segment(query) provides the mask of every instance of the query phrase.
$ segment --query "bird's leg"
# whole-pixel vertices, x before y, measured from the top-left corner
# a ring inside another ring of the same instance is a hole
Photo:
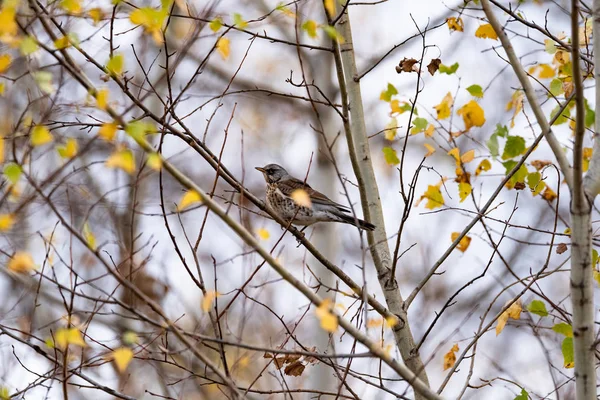
[[[303,239],[305,236],[304,232],[308,227],[308,225],[305,225],[299,232],[299,237],[300,235]],[[296,237],[296,239],[298,243],[297,248],[302,244],[301,239],[298,237]]]

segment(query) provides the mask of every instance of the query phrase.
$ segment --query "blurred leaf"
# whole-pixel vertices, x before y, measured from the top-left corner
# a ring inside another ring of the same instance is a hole
[[[84,225],[83,230],[83,235],[89,247],[90,248],[95,251],[97,249],[96,244],[96,239],[90,227],[88,222],[87,221]]]
[[[5,232],[10,230],[14,224],[15,220],[14,216],[11,214],[0,214],[0,232]]]
[[[317,36],[317,30],[319,26],[314,20],[307,20],[301,26],[304,31],[306,31],[310,38],[316,38]]]
[[[8,54],[1,54],[0,57],[0,74],[6,72],[9,68],[12,62],[12,57]]]
[[[76,156],[78,151],[78,144],[75,138],[68,138],[64,146],[57,146],[57,150],[59,154],[62,158],[66,158],[70,159]]]
[[[178,211],[182,211],[183,210],[191,205],[202,202],[202,199],[199,193],[193,190],[189,190],[187,191],[186,191],[179,203],[178,208],[177,206]]]
[[[80,0],[61,0],[60,3],[60,7],[69,13],[74,15],[78,15],[82,12],[82,7],[79,1]]]
[[[91,9],[88,12],[88,16],[92,19],[94,26],[98,25],[100,21],[104,18],[104,13],[101,8],[96,7]]]
[[[122,373],[126,370],[129,364],[133,358],[133,352],[130,348],[122,347],[117,349],[112,352],[112,358],[118,371]]]
[[[228,60],[230,53],[230,41],[229,39],[225,37],[220,37],[222,38],[219,38],[216,44],[216,48],[219,53],[224,60]]]
[[[203,297],[201,305],[202,310],[206,313],[208,313],[212,307],[213,304],[216,298],[220,296],[220,293],[217,292],[213,290],[210,290],[206,292],[206,293]]]
[[[96,99],[98,108],[104,111],[106,111],[108,104],[109,92],[107,88],[102,88],[104,89],[99,90],[96,95]]]
[[[11,162],[5,165],[3,171],[4,175],[9,182],[13,185],[15,185],[19,180],[21,176],[22,172],[22,167],[17,164]]]
[[[116,168],[121,169],[126,172],[130,174],[134,173],[136,169],[135,162],[135,158],[133,152],[129,149],[120,149],[111,154],[111,156],[106,160],[105,165],[110,168]]]
[[[222,19],[220,17],[216,17],[218,18],[213,19],[209,24],[210,29],[215,33],[220,30],[223,25]]]
[[[124,55],[120,53],[117,53],[110,57],[106,65],[107,71],[112,75],[119,76],[123,74],[125,65]]]
[[[310,208],[312,204],[309,194],[303,189],[297,189],[292,192],[290,196],[294,201],[297,205],[304,207]]]
[[[387,164],[392,165],[396,165],[400,163],[400,161],[394,149],[390,147],[384,147],[382,150],[384,154],[384,158]]]
[[[527,306],[527,310],[532,313],[542,317],[548,316],[548,311],[547,311],[545,303],[539,300],[534,300]]]
[[[73,345],[81,347],[86,347],[87,345],[84,340],[80,330],[77,328],[62,328],[57,330],[54,336],[55,340],[56,346],[64,350],[68,345]]]
[[[427,143],[424,144],[424,145],[428,151],[425,155],[425,157],[429,157],[431,155],[436,151],[435,148]]]
[[[12,256],[8,262],[7,269],[13,272],[25,274],[30,272],[36,269],[36,266],[32,257],[28,252],[18,251]]]
[[[257,231],[257,233],[258,237],[262,240],[267,240],[270,238],[270,234],[268,230],[264,228],[259,228]]]
[[[320,325],[326,332],[333,333],[337,330],[338,326],[338,320],[336,316],[332,313],[331,308],[331,299],[327,298],[316,308],[316,314],[320,321]]]
[[[41,91],[47,94],[51,94],[55,92],[55,88],[52,82],[52,73],[45,71],[39,71],[32,74],[32,75],[37,84]]]
[[[235,13],[234,12],[233,17],[234,26],[240,29],[245,29],[248,25],[247,21],[245,21],[241,14],[237,13]]]
[[[326,10],[328,15],[330,18],[334,18],[336,9],[335,0],[324,0],[324,6]]]
[[[344,43],[344,39],[342,35],[337,31],[335,27],[327,25],[320,26],[323,30],[331,39],[336,41],[337,43],[342,44]]]
[[[52,142],[54,138],[46,126],[42,125],[36,125],[32,130],[30,140],[31,145],[35,147],[43,145]]]
[[[98,132],[98,135],[103,139],[109,142],[113,141],[115,136],[118,129],[118,124],[116,123],[103,123]]]
[[[39,47],[35,38],[31,36],[25,36],[21,41],[19,45],[19,49],[22,55],[27,56],[31,55],[39,50]]]
[[[155,153],[152,153],[148,155],[146,163],[150,168],[156,171],[160,171],[162,167],[162,160],[159,154]]]

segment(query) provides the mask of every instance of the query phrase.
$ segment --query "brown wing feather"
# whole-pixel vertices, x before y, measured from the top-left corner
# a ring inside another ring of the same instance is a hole
[[[311,188],[309,184],[295,178],[290,179],[286,179],[279,187],[283,194],[290,196],[292,192],[298,189],[302,189],[307,192],[310,198],[313,203],[332,206],[343,212],[350,212],[349,208],[333,201],[323,194]]]

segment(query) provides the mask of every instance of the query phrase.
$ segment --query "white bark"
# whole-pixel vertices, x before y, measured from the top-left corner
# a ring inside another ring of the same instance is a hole
[[[411,371],[417,375],[422,385],[429,387],[429,381],[422,360],[416,351],[416,347],[409,324],[403,300],[396,279],[391,273],[392,262],[387,237],[384,218],[376,179],[372,163],[365,122],[360,83],[353,79],[358,76],[355,60],[350,21],[346,10],[336,26],[343,39],[343,43],[337,45],[339,52],[336,56],[336,62],[342,95],[342,102],[348,106],[349,121],[345,121],[345,130],[353,167],[358,183],[363,211],[365,219],[377,226],[374,231],[367,234],[372,257],[377,271],[377,275],[389,310],[399,318],[401,322],[393,328],[396,344],[405,363]],[[424,399],[418,391],[415,399]]]

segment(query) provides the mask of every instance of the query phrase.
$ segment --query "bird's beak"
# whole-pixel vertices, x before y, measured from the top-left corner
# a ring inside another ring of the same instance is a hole
[[[255,169],[259,171],[264,173],[265,171],[265,169],[261,167],[255,167]]]

